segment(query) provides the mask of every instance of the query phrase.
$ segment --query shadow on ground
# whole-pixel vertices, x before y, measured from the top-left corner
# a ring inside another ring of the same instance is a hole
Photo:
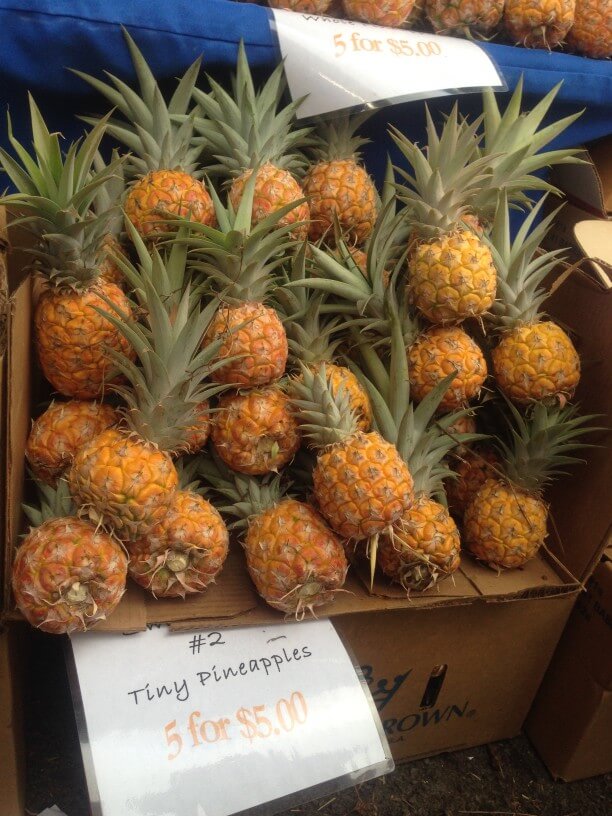
[[[612,775],[568,784],[553,781],[524,736],[515,739],[403,764],[388,776],[288,811],[286,816],[434,816],[609,816],[612,812]],[[55,803],[69,816],[88,816],[89,810],[79,746],[64,662],[63,639],[34,633],[25,637],[25,655],[23,696],[27,754],[27,813],[36,814]]]

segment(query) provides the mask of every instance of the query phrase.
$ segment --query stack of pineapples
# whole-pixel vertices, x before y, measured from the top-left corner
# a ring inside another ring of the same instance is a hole
[[[604,59],[612,58],[612,17],[608,0],[387,0],[383,3],[372,0],[261,0],[262,4],[275,8],[310,14],[322,15],[388,27],[414,29],[418,31],[433,30],[436,34],[474,39],[498,39],[529,48],[552,49],[560,46],[589,58]]]
[[[32,236],[31,267],[39,286],[33,327],[41,369],[57,396],[34,421],[25,452],[40,501],[26,510],[33,525],[17,550],[12,583],[18,607],[31,623],[51,633],[90,627],[115,609],[128,576],[160,599],[202,593],[220,574],[230,546],[229,527],[239,530],[249,573],[261,597],[273,607],[297,617],[332,600],[345,581],[349,563],[362,561],[408,591],[425,590],[458,569],[463,550],[497,570],[522,565],[544,545],[548,512],[542,489],[570,462],[592,422],[568,403],[579,381],[579,359],[568,335],[540,312],[548,293],[545,282],[560,254],[537,249],[552,221],[530,202],[530,192],[550,189],[535,173],[550,164],[575,160],[572,152],[545,149],[573,118],[540,127],[556,94],[552,92],[528,115],[522,114],[520,86],[501,115],[493,93],[484,93],[484,115],[470,124],[455,109],[439,131],[429,117],[424,150],[393,131],[401,162],[387,173],[380,196],[359,159],[361,116],[339,118],[314,129],[295,126],[296,103],[285,105],[282,67],[256,88],[242,47],[229,90],[209,78],[207,91],[197,88],[199,61],[190,66],[167,101],[139,50],[126,33],[139,87],[82,75],[114,108],[64,151],[60,136],[49,131],[31,99],[32,151],[8,134],[14,155],[1,151],[0,161],[17,191],[1,201]],[[513,241],[508,223],[511,206],[529,213]],[[105,134],[121,146],[106,164],[98,150]]]

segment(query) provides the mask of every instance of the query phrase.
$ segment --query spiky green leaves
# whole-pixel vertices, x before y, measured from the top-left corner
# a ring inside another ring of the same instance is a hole
[[[358,160],[360,156],[360,148],[369,143],[369,139],[359,135],[356,131],[372,116],[373,111],[369,110],[362,113],[354,115],[345,114],[336,116],[332,119],[324,120],[318,124],[314,138],[314,144],[310,151],[314,161],[323,162],[351,159]]]
[[[238,50],[236,73],[232,77],[231,92],[227,91],[209,76],[210,94],[195,88],[194,98],[204,116],[195,116],[194,127],[201,137],[196,140],[206,156],[215,160],[208,168],[209,174],[227,178],[239,176],[243,171],[269,162],[280,168],[299,174],[307,162],[301,150],[307,143],[311,128],[292,128],[295,115],[303,100],[297,100],[285,106],[280,105],[286,86],[283,64],[279,65],[262,87],[256,90],[250,70],[244,45],[241,41]]]
[[[325,364],[321,362],[318,366],[309,368],[302,364],[300,377],[291,381],[290,394],[303,436],[316,448],[323,448],[341,441],[356,432],[358,428],[357,418],[350,406],[350,395],[342,384],[332,390]]]
[[[534,493],[540,492],[557,476],[566,474],[565,466],[584,461],[574,455],[575,451],[594,446],[582,441],[582,437],[593,432],[605,430],[592,425],[596,415],[578,415],[578,405],[568,405],[564,407],[549,407],[537,402],[525,417],[507,400],[508,413],[504,416],[511,436],[508,444],[499,438],[497,446],[504,460],[506,475],[512,483]]]
[[[55,486],[51,486],[35,479],[37,494],[37,505],[29,505],[25,504],[21,507],[32,526],[37,527],[51,519],[67,517],[76,515],[76,508],[69,490],[67,481],[60,478]]]
[[[119,78],[107,72],[108,83],[79,71],[73,71],[104,96],[116,110],[123,115],[123,119],[113,116],[108,123],[108,133],[129,149],[131,153],[127,167],[130,175],[141,176],[152,170],[181,170],[192,175],[196,170],[200,147],[193,143],[193,122],[196,109],[192,102],[192,95],[200,69],[201,59],[195,60],[182,77],[167,104],[158,84],[142,53],[124,28],[123,32],[129,50],[139,86],[139,92],[135,91]],[[83,117],[84,121],[93,124],[98,121],[95,117]]]

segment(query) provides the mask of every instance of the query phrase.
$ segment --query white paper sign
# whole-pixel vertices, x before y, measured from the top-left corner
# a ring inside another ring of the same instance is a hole
[[[89,633],[71,638],[88,742],[97,788],[89,784],[104,816],[226,816],[350,774],[353,785],[361,779],[360,771],[368,769],[365,779],[390,771],[393,766],[377,715],[332,624],[325,620],[304,623],[203,632],[172,633],[166,626],[131,635]]]
[[[467,40],[370,25],[332,18],[273,9],[273,24],[277,33],[290,91],[293,99],[308,95],[297,114],[300,119],[357,106],[368,106],[375,102],[425,98],[441,95],[451,90],[506,86],[490,57],[476,44]]]

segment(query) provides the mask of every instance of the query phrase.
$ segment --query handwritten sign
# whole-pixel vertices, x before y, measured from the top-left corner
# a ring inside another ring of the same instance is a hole
[[[79,713],[86,726],[90,792],[103,816],[226,816],[276,800],[288,807],[286,797],[302,792],[301,799],[290,798],[291,805],[390,771],[393,766],[379,720],[366,687],[328,620],[302,623],[204,632],[173,633],[166,627],[154,627],[146,632],[128,635],[90,633],[71,637]]]
[[[295,99],[308,95],[298,113],[300,119],[353,107],[371,107],[373,103],[418,99],[484,87],[505,87],[502,77],[485,51],[474,42],[430,34],[376,26],[332,18],[273,9],[272,25],[277,33],[291,95]]]

